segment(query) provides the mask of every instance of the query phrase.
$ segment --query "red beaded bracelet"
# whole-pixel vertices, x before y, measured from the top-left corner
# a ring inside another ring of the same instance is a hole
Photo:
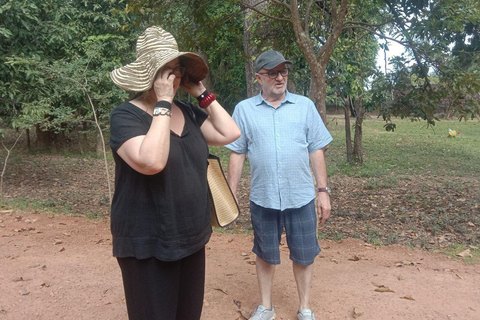
[[[208,93],[204,98],[199,101],[199,106],[204,109],[208,107],[212,102],[216,100],[216,96],[212,93]]]

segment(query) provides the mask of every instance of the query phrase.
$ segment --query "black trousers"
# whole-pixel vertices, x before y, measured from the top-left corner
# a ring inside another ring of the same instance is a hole
[[[205,247],[195,253],[178,261],[168,262],[161,261],[155,258],[142,259],[130,258],[117,258],[122,273],[129,320],[200,320],[203,305],[205,278]]]

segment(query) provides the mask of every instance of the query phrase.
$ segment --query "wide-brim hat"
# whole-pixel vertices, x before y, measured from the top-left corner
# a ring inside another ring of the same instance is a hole
[[[202,58],[197,54],[190,52],[180,52],[175,38],[168,32],[157,26],[153,26],[146,29],[139,37],[137,41],[136,48],[137,59],[133,62],[122,67],[115,69],[110,73],[110,77],[117,86],[125,90],[135,92],[143,92],[149,90],[152,86],[158,70],[171,61],[177,58],[180,60],[180,64],[186,69],[186,74],[192,82],[197,82],[205,79],[208,72],[208,67]]]

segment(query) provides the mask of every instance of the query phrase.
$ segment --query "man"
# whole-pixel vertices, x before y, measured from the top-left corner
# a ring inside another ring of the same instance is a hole
[[[275,267],[280,261],[279,246],[283,229],[285,229],[299,297],[298,319],[316,319],[309,306],[310,290],[314,260],[320,251],[317,239],[317,223],[315,210],[322,224],[328,219],[331,209],[326,166],[323,149],[330,143],[332,139],[314,105],[310,99],[287,91],[288,66],[293,64],[276,51],[270,50],[260,54],[255,63],[255,76],[263,89],[259,95],[242,101],[236,106],[233,118],[243,134],[240,138],[227,146],[231,151],[228,172],[228,182],[235,196],[247,154],[249,159],[251,170],[250,210],[254,234],[254,246],[252,251],[257,255],[256,265],[261,301],[250,320],[269,320],[275,317],[271,296]],[[315,177],[318,192],[316,195],[309,163]]]

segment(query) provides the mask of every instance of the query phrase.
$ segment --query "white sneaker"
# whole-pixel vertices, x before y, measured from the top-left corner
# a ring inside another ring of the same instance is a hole
[[[315,317],[313,312],[309,309],[302,309],[302,310],[297,312],[297,316],[298,320],[315,320]]]
[[[275,315],[273,306],[272,305],[271,309],[266,309],[266,307],[262,305],[259,305],[252,316],[249,320],[274,320],[276,315]]]

